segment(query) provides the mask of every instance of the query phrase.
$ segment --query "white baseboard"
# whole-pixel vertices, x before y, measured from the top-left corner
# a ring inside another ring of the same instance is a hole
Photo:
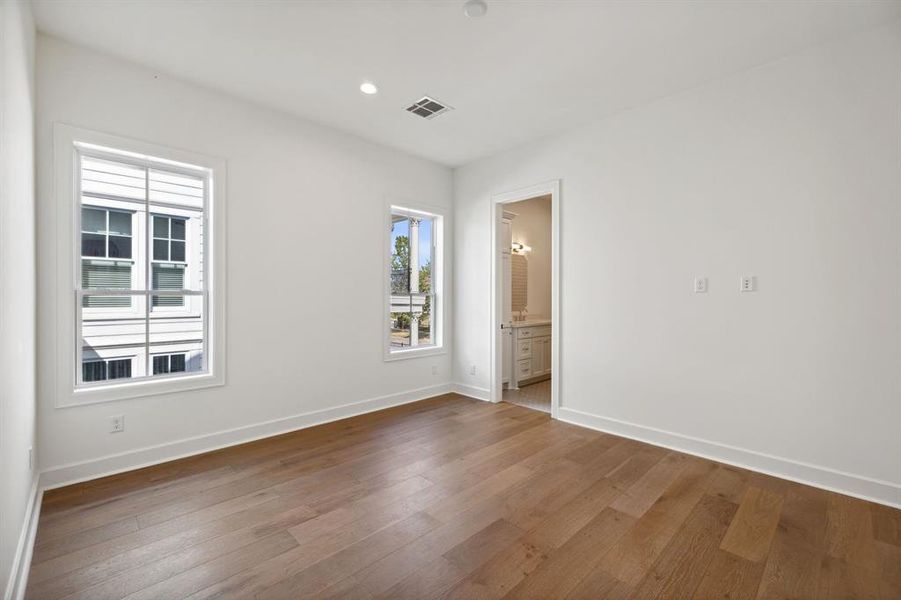
[[[189,438],[85,461],[52,467],[43,471],[41,475],[42,489],[47,490],[149,466],[285,433],[428,398],[453,391],[454,385],[446,383],[407,391],[261,423]]]
[[[41,505],[42,489],[39,483],[41,477],[36,474],[34,479],[14,557],[6,589],[3,596],[4,600],[23,600],[25,593],[35,540]]]
[[[569,423],[636,440],[785,479],[901,509],[901,485],[834,470],[826,467],[810,464],[680,434],[561,407],[559,411],[559,419]]]
[[[453,391],[459,394],[475,399],[486,401],[490,401],[490,390],[486,388],[482,388],[460,383],[453,383]]]

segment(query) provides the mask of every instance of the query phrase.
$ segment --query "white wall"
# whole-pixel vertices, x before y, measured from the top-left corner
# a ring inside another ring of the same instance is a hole
[[[527,308],[529,318],[551,318],[552,238],[552,229],[551,200],[549,196],[545,196],[505,205],[504,209],[517,213],[516,217],[512,222],[512,234],[514,242],[519,242],[531,247],[531,251],[526,254],[528,278],[527,289]]]
[[[901,277],[901,23],[824,45],[597,122],[590,126],[465,166],[455,174],[456,259],[456,378],[462,383],[487,389],[489,368],[489,196],[555,178],[562,179],[561,287],[562,403],[570,419],[716,455],[736,461],[901,504]],[[739,276],[757,275],[759,292],[739,294]],[[692,277],[709,276],[709,294],[692,294]]]
[[[452,176],[449,169],[310,123],[254,106],[138,66],[40,35],[38,39],[38,153],[39,329],[39,354],[43,364],[54,364],[54,310],[58,295],[53,276],[55,217],[52,190],[51,124],[59,122],[227,159],[228,176],[227,386],[219,388],[64,409],[54,408],[52,368],[39,379],[39,423],[42,439],[41,465],[49,483],[116,469],[298,424],[291,420],[198,440],[194,438],[385,396],[397,401],[417,395],[394,395],[425,388],[426,397],[451,380],[449,355],[383,363],[383,279],[384,213],[386,200],[451,207]],[[126,432],[107,434],[107,417],[125,414]],[[61,466],[85,461],[82,467],[58,470]],[[343,412],[339,410],[319,415],[324,419]],[[161,450],[134,451],[163,444]],[[452,271],[450,246],[446,272]],[[125,457],[97,459],[125,452]]]
[[[4,0],[0,4],[0,593],[12,593],[16,555],[26,522],[35,476],[29,461],[29,451],[35,444],[35,228],[34,163],[34,26],[28,4]]]

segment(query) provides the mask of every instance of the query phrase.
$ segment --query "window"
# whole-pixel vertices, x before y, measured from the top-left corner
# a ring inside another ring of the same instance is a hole
[[[131,289],[133,266],[132,256],[133,252],[132,231],[133,212],[118,211],[85,205],[82,209],[81,226],[82,286],[86,289]],[[131,307],[131,297],[102,297],[84,298],[83,307]]]
[[[203,267],[210,258],[204,237],[210,203],[211,174],[209,169],[110,149],[76,144],[76,157],[79,251],[76,269],[80,270],[76,292],[76,332],[81,343],[76,344],[76,387],[95,388],[112,382],[145,381],[161,375],[209,373],[209,292]],[[130,359],[106,358],[113,352],[133,354]]]
[[[132,259],[132,214],[128,212],[85,207],[82,211],[82,257],[119,258]]]
[[[153,375],[185,372],[186,368],[186,357],[185,353],[177,353],[179,354],[159,355],[153,357]]]
[[[153,261],[160,261],[185,262],[185,237],[186,227],[184,218],[177,218],[154,215],[153,220]]]
[[[224,160],[56,123],[53,127],[53,155],[55,218],[55,283],[48,297],[55,298],[55,376],[53,380],[57,408],[198,389],[225,384],[225,204],[227,179]]]
[[[83,362],[83,380],[86,382],[93,382],[129,378],[131,377],[132,369],[132,361],[129,357],[124,359],[98,360],[87,360]]]
[[[152,290],[180,290],[184,288],[184,273],[187,266],[186,260],[186,220],[182,218],[154,215],[153,219],[152,272]],[[179,296],[153,296],[153,306],[184,306],[183,298]]]
[[[442,302],[440,286],[441,268],[441,242],[443,219],[440,215],[392,206],[390,213],[389,284],[388,331],[388,357],[398,358],[402,356],[441,348],[441,314]]]

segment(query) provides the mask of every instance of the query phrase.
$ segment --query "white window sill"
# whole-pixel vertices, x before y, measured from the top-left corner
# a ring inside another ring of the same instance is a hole
[[[385,352],[384,361],[387,362],[441,355],[446,353],[446,349],[442,346],[431,346],[433,347],[414,348],[403,350],[398,350],[394,351],[388,350]]]
[[[163,394],[178,393],[193,390],[221,386],[225,384],[224,376],[207,373],[160,379],[148,379],[123,383],[76,388],[65,397],[60,398],[57,404],[57,408],[64,408],[124,400]]]

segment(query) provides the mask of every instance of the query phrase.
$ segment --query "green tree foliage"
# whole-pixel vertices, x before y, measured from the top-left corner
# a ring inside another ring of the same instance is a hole
[[[409,281],[410,271],[410,242],[408,236],[396,236],[391,265],[392,272],[396,273],[401,272],[406,274],[406,280]],[[432,269],[431,260],[420,268],[419,275],[419,292],[427,294],[431,292],[431,279]],[[411,318],[410,313],[400,313],[396,315],[397,326],[404,328],[409,327]],[[431,299],[427,297],[424,304],[422,316],[426,317],[430,316],[431,308]]]
[[[394,253],[392,256],[392,271],[401,271],[409,273],[410,261],[410,249],[409,238],[406,236],[397,236],[395,240],[395,248]]]

